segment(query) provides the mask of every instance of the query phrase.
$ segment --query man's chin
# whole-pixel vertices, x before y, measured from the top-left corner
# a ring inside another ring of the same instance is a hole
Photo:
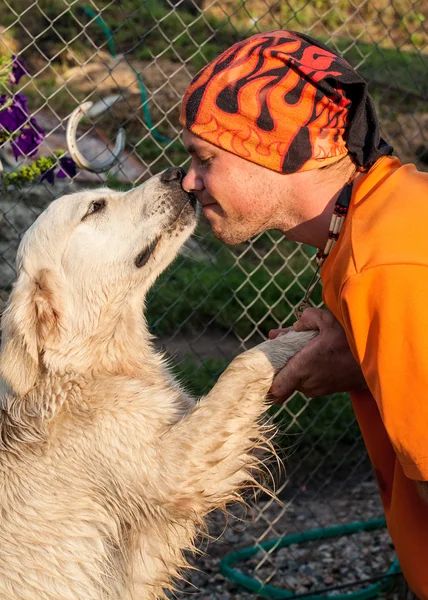
[[[249,238],[242,234],[242,232],[235,231],[232,229],[221,229],[212,225],[212,230],[215,236],[226,245],[231,246],[237,245],[246,242]]]
[[[237,228],[227,217],[221,208],[218,204],[211,204],[213,205],[208,205],[203,208],[203,214],[208,221],[215,236],[226,245],[233,246],[247,241],[251,236],[239,229],[239,223]]]

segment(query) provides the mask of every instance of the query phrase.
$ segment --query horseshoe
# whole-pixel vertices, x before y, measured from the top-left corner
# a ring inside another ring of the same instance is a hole
[[[115,164],[119,162],[121,156],[124,150],[126,137],[124,129],[120,128],[118,132],[113,150],[110,150],[113,156],[101,162],[95,162],[87,159],[79,149],[77,142],[77,128],[80,121],[83,117],[88,114],[93,105],[93,101],[88,101],[76,108],[70,116],[67,124],[66,137],[68,150],[71,157],[80,168],[97,173],[102,173],[112,168]]]

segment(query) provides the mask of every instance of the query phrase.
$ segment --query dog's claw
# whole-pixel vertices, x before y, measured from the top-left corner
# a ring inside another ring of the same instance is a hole
[[[112,157],[103,161],[96,163],[94,161],[87,159],[79,149],[77,142],[77,127],[82,117],[88,113],[93,105],[93,102],[89,101],[82,104],[73,111],[68,121],[66,134],[67,144],[70,155],[78,166],[83,169],[93,172],[98,173],[104,172],[110,169],[119,161],[124,149],[126,136],[123,128],[119,129],[113,150],[111,149]]]

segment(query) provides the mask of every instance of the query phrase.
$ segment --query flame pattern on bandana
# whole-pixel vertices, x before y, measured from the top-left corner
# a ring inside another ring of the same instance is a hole
[[[364,102],[371,101],[365,90],[365,83],[349,64],[322,44],[305,35],[287,31],[274,31],[255,35],[234,45],[205,67],[196,75],[186,91],[181,108],[180,123],[194,134],[215,145],[255,163],[285,174],[315,169],[336,161],[348,153],[346,135],[352,101],[347,95],[345,87],[356,83],[364,93]]]

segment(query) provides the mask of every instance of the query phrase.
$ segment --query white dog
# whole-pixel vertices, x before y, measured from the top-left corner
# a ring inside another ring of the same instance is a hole
[[[274,373],[312,337],[313,333],[291,333],[237,356],[208,395],[195,404],[180,388],[168,372],[163,357],[154,351],[142,310],[146,292],[192,232],[196,223],[193,199],[181,187],[182,171],[173,167],[126,194],[105,189],[75,193],[54,201],[25,234],[17,256],[18,277],[3,318],[3,336],[0,369],[7,388],[0,401],[0,600],[154,600],[163,597],[185,563],[182,551],[192,547],[197,530],[207,513],[238,497],[241,489],[254,480],[252,471],[257,461],[251,451],[265,440],[260,420]]]

